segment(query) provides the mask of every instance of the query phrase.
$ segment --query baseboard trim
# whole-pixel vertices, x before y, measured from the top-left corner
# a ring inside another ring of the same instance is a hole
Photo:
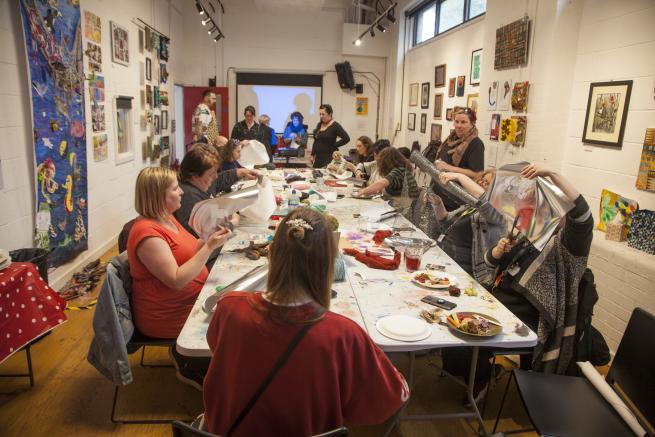
[[[85,265],[91,261],[100,257],[115,245],[117,244],[117,240],[119,233],[117,234],[95,249],[91,251],[86,251],[77,256],[75,259],[64,265],[53,269],[49,269],[48,274],[49,286],[59,292],[76,271],[80,270]]]

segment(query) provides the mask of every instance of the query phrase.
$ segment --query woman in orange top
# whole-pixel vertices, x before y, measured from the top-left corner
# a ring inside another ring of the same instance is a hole
[[[177,338],[208,275],[205,264],[210,254],[225,243],[231,234],[228,229],[220,227],[205,242],[194,237],[174,218],[173,212],[180,208],[183,191],[179,187],[176,173],[168,168],[144,168],[137,177],[135,195],[135,208],[140,215],[130,232],[128,240],[128,257],[132,279],[132,310],[136,326],[140,332],[147,336],[161,338]]]

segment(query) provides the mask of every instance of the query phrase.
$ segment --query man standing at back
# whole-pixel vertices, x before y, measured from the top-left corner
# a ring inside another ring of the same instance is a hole
[[[194,142],[203,142],[208,144],[214,146],[215,142],[218,137],[218,124],[215,111],[210,108],[215,107],[216,99],[215,93],[209,89],[206,89],[203,93],[202,100],[198,105],[195,110],[192,117],[192,129]]]

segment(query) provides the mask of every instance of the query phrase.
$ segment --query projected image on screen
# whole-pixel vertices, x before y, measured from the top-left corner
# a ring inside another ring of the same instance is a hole
[[[319,107],[321,103],[321,87],[305,86],[259,85],[249,85],[239,84],[237,88],[238,110],[237,118],[241,121],[244,108],[250,104],[257,109],[257,115],[266,114],[271,117],[270,126],[278,133],[282,133],[290,119],[290,114],[297,110],[304,115],[304,124],[308,125],[310,134],[319,121]]]

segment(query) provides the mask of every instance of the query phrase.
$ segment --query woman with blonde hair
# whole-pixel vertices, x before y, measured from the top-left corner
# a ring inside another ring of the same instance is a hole
[[[241,436],[314,435],[342,426],[345,421],[354,424],[381,423],[395,413],[409,397],[409,391],[403,377],[357,323],[345,317],[329,311],[333,268],[337,250],[331,229],[323,215],[307,208],[297,208],[280,223],[270,248],[267,292],[232,292],[224,294],[219,300],[207,333],[207,340],[213,355],[204,384],[205,418],[210,432],[221,435]]]
[[[135,193],[135,208],[139,214],[129,234],[127,247],[132,283],[132,312],[137,329],[146,336],[170,339],[177,338],[208,275],[205,263],[212,252],[224,244],[232,232],[220,226],[205,242],[191,235],[176,219],[173,214],[181,205],[182,190],[179,185],[176,173],[170,169],[158,167],[149,167],[142,169],[137,178]],[[173,352],[177,363],[182,359]]]

